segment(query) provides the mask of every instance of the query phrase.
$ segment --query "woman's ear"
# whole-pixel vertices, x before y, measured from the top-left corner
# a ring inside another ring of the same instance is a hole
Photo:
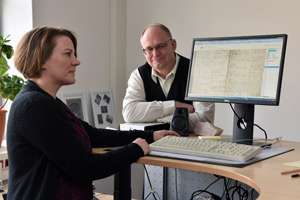
[[[41,68],[42,70],[46,69],[46,64],[47,63],[43,62]]]

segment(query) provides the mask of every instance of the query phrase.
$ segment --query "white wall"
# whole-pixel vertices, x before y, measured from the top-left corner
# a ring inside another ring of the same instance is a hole
[[[10,35],[9,39],[11,40],[10,45],[15,46],[20,39],[23,35],[28,29],[32,28],[32,6],[31,1],[17,0],[0,0],[1,5],[2,3],[1,18],[1,31],[4,37],[5,36]],[[17,72],[17,71],[13,66],[13,61],[11,58],[9,61],[11,67],[11,71],[13,72]],[[22,23],[20,23],[20,19],[22,19]]]
[[[67,28],[75,32],[78,38],[78,58],[81,62],[76,71],[76,82],[74,85],[63,87],[58,94],[76,92],[86,92],[88,113],[89,113],[89,121],[93,124],[90,102],[89,90],[103,90],[111,88],[110,79],[111,75],[110,66],[110,0],[90,0],[86,1],[76,0],[66,0],[62,1],[58,0],[33,0],[33,27],[44,26],[50,26]]]
[[[266,130],[269,138],[273,138],[283,136],[283,139],[290,140],[300,141],[300,132],[297,124],[299,119],[300,107],[298,106],[300,97],[300,82],[298,77],[300,73],[299,63],[298,58],[300,42],[300,28],[299,24],[300,14],[299,9],[300,5],[300,1],[294,0],[279,1],[267,0],[205,0],[191,0],[187,1],[177,0],[167,0],[163,1],[157,0],[148,1],[132,0],[127,0],[127,7],[127,79],[133,70],[145,62],[141,50],[139,42],[140,33],[147,24],[157,22],[162,23],[169,27],[178,45],[177,52],[190,58],[192,39],[198,37],[205,37],[247,35],[270,34],[284,33],[288,34],[288,39],[284,73],[282,88],[280,105],[279,107],[269,106],[255,106],[255,123],[259,125]],[[228,104],[217,104],[216,111],[215,124],[224,129],[224,134],[232,134],[233,114]],[[264,137],[264,133],[255,128],[254,137]]]

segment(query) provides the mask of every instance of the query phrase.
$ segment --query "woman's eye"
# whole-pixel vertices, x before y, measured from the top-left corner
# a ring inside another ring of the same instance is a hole
[[[71,56],[71,52],[67,52],[66,54],[67,56]]]

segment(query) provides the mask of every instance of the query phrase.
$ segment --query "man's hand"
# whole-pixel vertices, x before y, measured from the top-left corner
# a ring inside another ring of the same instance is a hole
[[[176,131],[165,130],[161,130],[159,131],[154,131],[153,136],[154,141],[156,141],[168,135],[172,135],[181,137],[179,136],[181,135],[175,132]]]
[[[195,111],[194,106],[189,104],[184,103],[176,101],[175,102],[175,107],[178,108],[187,108],[189,113],[194,113]]]
[[[132,142],[135,143],[139,145],[142,149],[144,151],[144,155],[148,155],[146,154],[150,153],[151,149],[150,149],[149,145],[145,139],[138,138]]]

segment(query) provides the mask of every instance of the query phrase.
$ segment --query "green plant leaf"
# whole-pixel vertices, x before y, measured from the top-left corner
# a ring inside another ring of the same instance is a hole
[[[11,45],[7,45],[5,43],[2,47],[2,52],[5,56],[6,54],[7,59],[9,59],[13,56],[14,50],[13,52],[13,47]]]
[[[3,98],[13,101],[15,97],[19,92],[22,88],[25,82],[22,78],[15,75],[11,76],[7,74],[7,72],[10,68],[7,62],[7,59],[10,59],[13,55],[14,51],[12,46],[7,44],[7,43],[11,41],[6,38],[10,37],[8,35],[5,39],[1,34],[0,37],[0,96]],[[0,107],[1,110],[3,108],[1,107]]]
[[[22,78],[15,75],[11,76],[7,75],[3,75],[0,79],[0,94],[3,98],[7,98],[13,101],[18,92],[21,90],[24,83],[24,81]]]
[[[0,58],[0,76],[7,72],[10,67],[7,65],[7,61],[2,55]]]

